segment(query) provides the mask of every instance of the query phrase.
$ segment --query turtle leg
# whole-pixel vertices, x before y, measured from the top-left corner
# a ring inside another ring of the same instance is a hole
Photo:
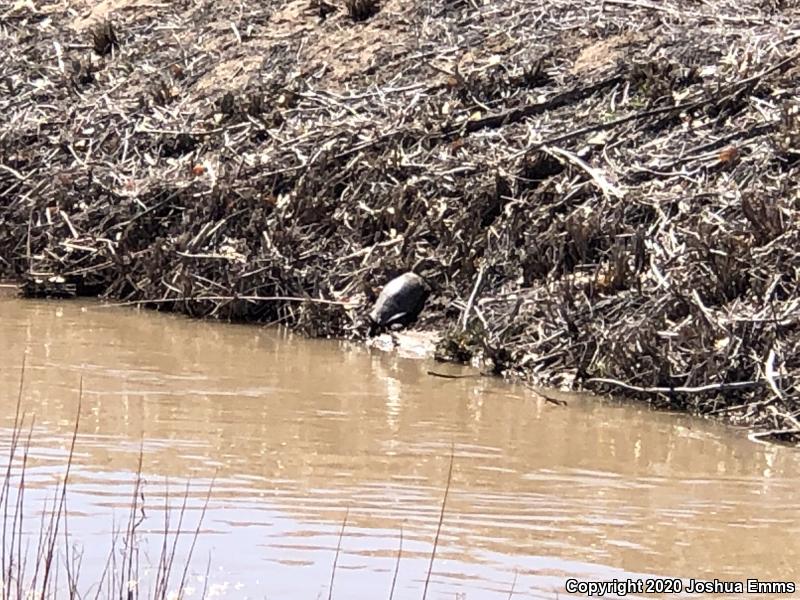
[[[396,330],[405,326],[410,322],[408,318],[411,315],[407,312],[402,312],[394,315],[386,322],[386,327],[391,329]]]

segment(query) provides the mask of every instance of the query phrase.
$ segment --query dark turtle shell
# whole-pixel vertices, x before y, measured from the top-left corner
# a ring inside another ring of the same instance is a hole
[[[413,322],[421,312],[430,290],[424,279],[413,272],[408,272],[392,280],[385,285],[369,315],[372,322],[379,327],[389,327],[395,325],[405,326]]]

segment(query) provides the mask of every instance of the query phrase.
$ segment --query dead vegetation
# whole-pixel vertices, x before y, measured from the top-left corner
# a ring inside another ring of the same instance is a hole
[[[346,5],[348,15],[355,21],[364,21],[377,13],[379,8],[376,0],[345,0],[345,7]]]
[[[35,452],[35,416],[23,411],[23,400],[26,384],[26,362],[23,354],[13,425],[2,441],[0,500],[0,565],[2,575],[0,596],[4,599],[40,598],[117,598],[123,600],[184,598],[192,557],[211,495],[209,488],[194,529],[187,534],[190,488],[187,482],[183,498],[177,497],[177,509],[167,492],[163,509],[163,530],[155,535],[142,526],[146,519],[142,449],[140,453],[137,472],[132,473],[132,495],[125,526],[113,525],[110,548],[104,565],[89,565],[88,568],[101,567],[98,579],[88,582],[81,576],[85,568],[83,549],[69,529],[70,512],[67,500],[80,426],[83,385],[82,376],[78,388],[78,408],[71,437],[65,441],[65,470],[51,489],[52,496],[42,502],[35,499],[36,465],[28,460]],[[156,556],[148,556],[143,548],[149,536],[161,551]],[[185,562],[175,559],[181,551]],[[181,539],[188,538],[188,551]],[[157,563],[146,566],[154,558]],[[208,569],[204,579],[208,583]]]
[[[317,335],[360,336],[368,296],[388,278],[417,266],[436,287],[424,324],[453,327],[442,348],[462,357],[488,356],[498,369],[544,384],[568,384],[641,396],[657,404],[727,417],[773,439],[798,439],[800,197],[796,184],[799,148],[797,3],[756,0],[703,2],[622,0],[558,1],[387,0],[365,20],[362,3],[260,2],[227,3],[184,0],[170,3],[103,3],[107,11],[74,3],[20,2],[0,12],[0,83],[0,271],[27,281],[30,293],[62,288],[201,316],[288,323]],[[102,35],[86,33],[92,23],[114,23]]]

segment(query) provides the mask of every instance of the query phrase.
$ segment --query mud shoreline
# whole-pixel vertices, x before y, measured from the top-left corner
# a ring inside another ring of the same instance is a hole
[[[28,295],[84,295],[209,318],[284,324],[312,336],[365,339],[364,317],[379,289],[393,277],[412,268],[427,277],[435,290],[416,327],[443,332],[437,354],[455,360],[485,359],[495,372],[541,385],[623,394],[661,407],[717,417],[752,428],[757,439],[800,440],[800,286],[800,196],[795,182],[800,164],[798,8],[769,0],[686,2],[474,2],[388,0],[357,16],[342,5],[297,0],[271,3],[177,2],[168,4],[72,1],[60,4],[17,3],[0,15],[0,35],[8,50],[0,60],[0,181],[0,276],[23,281]]]

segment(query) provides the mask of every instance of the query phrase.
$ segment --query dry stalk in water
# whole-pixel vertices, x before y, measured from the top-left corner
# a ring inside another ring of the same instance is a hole
[[[435,559],[444,518],[447,499],[452,481],[452,477],[454,460],[454,443],[451,448],[451,452],[449,465],[447,479],[440,512],[437,525],[437,528],[425,581],[422,600],[426,599],[429,585],[433,570]]]

